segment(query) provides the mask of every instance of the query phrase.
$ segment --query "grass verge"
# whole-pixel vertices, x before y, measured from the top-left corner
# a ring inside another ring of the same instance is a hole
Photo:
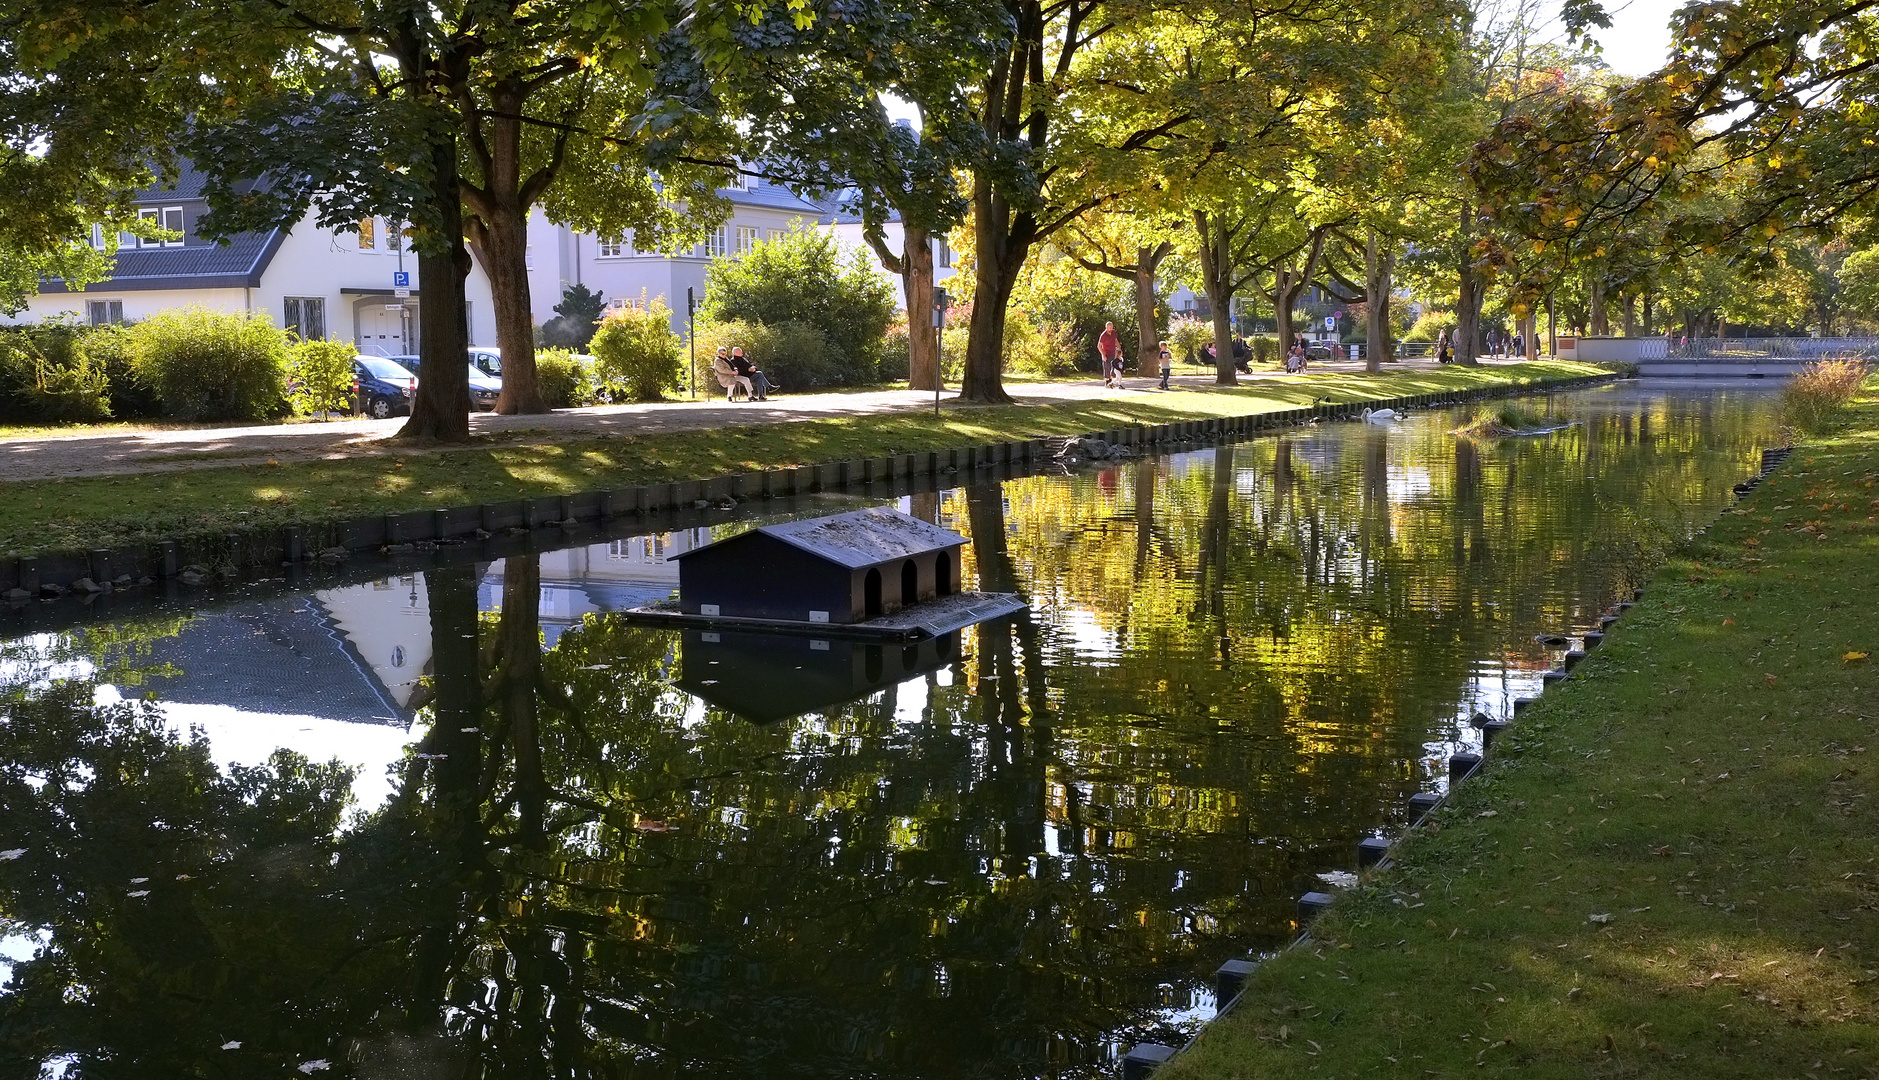
[[[949,409],[938,420],[928,413],[902,413],[615,437],[569,436],[543,443],[516,432],[471,448],[386,449],[349,459],[231,468],[205,453],[192,468],[133,475],[0,483],[0,558],[51,550],[108,547],[149,540],[594,490],[862,457],[1082,432],[1112,427],[1290,409],[1325,399],[1341,402],[1578,378],[1601,373],[1589,365],[1549,362],[1373,376],[1327,374],[1249,384],[1242,387],[1124,395],[1102,400]]]
[[[1660,571],[1647,596],[1569,681],[1549,691],[1501,740],[1485,769],[1399,851],[1399,864],[1347,893],[1314,930],[1314,942],[1264,964],[1239,1004],[1157,1080],[1258,1077],[1664,1077],[1867,1077],[1879,1075],[1879,919],[1879,668],[1879,400],[1870,384],[1843,433],[1808,446]]]

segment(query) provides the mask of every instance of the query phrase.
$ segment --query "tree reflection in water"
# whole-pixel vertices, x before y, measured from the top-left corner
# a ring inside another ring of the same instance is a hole
[[[1581,625],[1742,473],[1761,429],[1753,410],[1684,413],[1646,401],[1601,411],[1546,443],[1476,445],[1411,425],[1289,435],[1090,475],[982,482],[910,503],[915,515],[964,528],[980,587],[1028,594],[1033,610],[900,655],[697,638],[592,614],[543,649],[539,559],[507,559],[499,614],[478,614],[476,567],[427,571],[433,658],[420,729],[384,805],[347,817],[350,771],[279,752],[263,767],[218,770],[204,740],[179,737],[143,702],[113,703],[96,686],[136,683],[123,662],[75,678],[0,652],[0,850],[0,934],[46,942],[0,996],[0,1073],[26,1076],[59,1059],[70,1076],[273,1076],[324,1059],[331,1075],[456,1077],[1095,1076],[1118,1033],[1169,1023],[1219,960],[1284,940],[1293,897],[1389,816],[1459,717],[1548,663],[1532,632]],[[135,631],[58,645],[77,656],[137,655]]]

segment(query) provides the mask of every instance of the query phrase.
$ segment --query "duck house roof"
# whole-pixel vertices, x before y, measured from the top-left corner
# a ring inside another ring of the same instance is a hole
[[[753,533],[760,533],[828,561],[853,570],[928,552],[960,546],[969,541],[958,533],[886,507],[873,507],[824,517],[767,525],[670,557],[677,561],[729,544],[734,544]]]

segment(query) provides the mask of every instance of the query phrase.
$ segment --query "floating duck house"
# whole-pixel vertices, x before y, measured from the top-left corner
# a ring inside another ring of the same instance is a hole
[[[857,624],[959,592],[959,555],[965,536],[888,508],[876,507],[823,517],[763,526],[672,557],[680,564],[679,609],[684,615],[819,624]]]

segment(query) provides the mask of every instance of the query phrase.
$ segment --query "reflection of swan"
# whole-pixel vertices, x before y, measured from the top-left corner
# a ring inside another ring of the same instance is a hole
[[[1395,422],[1402,419],[1402,415],[1391,409],[1387,408],[1374,410],[1366,407],[1361,415],[1366,422],[1382,424]]]

